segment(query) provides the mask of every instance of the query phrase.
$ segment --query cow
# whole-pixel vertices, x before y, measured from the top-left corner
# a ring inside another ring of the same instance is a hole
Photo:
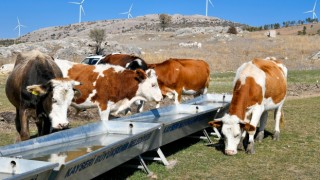
[[[229,113],[225,114],[223,117],[209,122],[209,125],[216,127],[222,127],[222,132],[225,137],[225,154],[229,155],[233,155],[237,154],[237,146],[242,147],[242,141],[248,131],[249,136],[249,140],[246,152],[250,154],[254,154],[254,137],[260,118],[264,121],[260,122],[260,128],[264,129],[268,109],[269,110],[275,110],[275,131],[273,137],[274,140],[279,140],[280,134],[280,123],[283,123],[283,117],[282,108],[286,97],[287,79],[287,68],[279,61],[268,58],[269,59],[260,59],[256,58],[251,61],[245,63],[238,68],[234,81],[233,95],[229,109]],[[257,136],[261,139],[261,134]]]
[[[118,65],[127,68],[125,69],[135,70],[139,68],[145,71],[146,69],[147,71],[147,64],[143,59],[139,57],[134,55],[124,54],[110,54],[105,57],[105,58],[101,60],[101,63],[105,63],[114,65]]]
[[[196,96],[207,93],[207,89],[209,85],[210,79],[210,69],[208,64],[204,60],[182,59],[171,58],[161,63],[155,64],[149,64],[148,67],[155,70],[158,78],[158,82],[163,96],[167,96],[171,99],[174,98],[175,105],[181,103],[181,95],[192,95]],[[156,106],[159,107],[159,104]]]
[[[120,112],[130,107],[132,103],[139,100],[148,101],[154,101],[158,102],[162,100],[162,95],[158,85],[157,78],[155,71],[151,69],[151,70],[144,71],[140,69],[134,70],[129,70],[122,67],[108,64],[103,64],[94,66],[90,65],[76,63],[68,69],[61,62],[57,65],[65,71],[63,74],[67,74],[67,77],[82,83],[83,84],[75,87],[81,92],[81,96],[71,105],[79,109],[91,108],[96,106],[98,107],[101,120],[109,120],[109,113],[113,111],[115,116]]]
[[[16,110],[15,125],[20,137],[17,138],[17,141],[30,139],[29,126],[29,119],[34,116],[37,120],[36,123],[38,130],[38,136],[48,134],[54,130],[58,129],[58,130],[67,128],[69,123],[67,116],[67,109],[75,95],[80,95],[74,90],[73,86],[81,84],[79,82],[69,79],[63,77],[61,71],[50,56],[44,54],[37,50],[24,53],[21,53],[17,56],[13,71],[11,73],[7,78],[5,90],[9,101],[15,106]]]

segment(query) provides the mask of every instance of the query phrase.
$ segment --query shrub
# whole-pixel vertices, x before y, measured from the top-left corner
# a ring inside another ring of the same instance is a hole
[[[238,33],[237,30],[234,26],[230,26],[227,32],[227,33],[232,34],[237,34]]]

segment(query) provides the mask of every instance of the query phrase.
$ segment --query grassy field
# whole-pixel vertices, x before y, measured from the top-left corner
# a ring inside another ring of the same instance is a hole
[[[235,156],[225,156],[219,147],[206,146],[207,141],[185,138],[161,147],[165,155],[170,162],[176,161],[176,165],[171,169],[167,168],[159,162],[147,162],[149,169],[154,172],[158,179],[318,179],[320,172],[320,160],[319,156],[320,152],[320,130],[319,132],[320,123],[319,119],[320,115],[319,107],[320,101],[320,96],[316,97],[292,99],[288,99],[285,103],[284,107],[285,119],[285,125],[281,130],[280,141],[273,141],[270,135],[273,131],[274,127],[274,123],[271,112],[268,124],[266,128],[267,136],[262,143],[256,143],[255,149],[257,154],[252,155],[248,155],[241,151]],[[94,179],[149,179],[143,171],[118,167]],[[225,92],[230,93],[232,88],[232,81],[235,73],[218,73],[212,74],[212,80],[210,92],[215,92],[220,93]],[[320,70],[314,70],[312,71],[289,71],[288,86],[296,84],[314,84],[320,77]],[[13,110],[12,106],[7,102],[4,92],[4,77],[1,77],[0,112]],[[12,143],[12,136],[16,131],[12,129],[7,132],[1,132],[0,145]]]

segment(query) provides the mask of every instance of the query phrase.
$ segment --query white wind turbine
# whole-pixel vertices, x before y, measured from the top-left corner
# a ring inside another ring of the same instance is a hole
[[[133,18],[131,14],[131,12],[133,4],[132,3],[128,11],[129,12],[119,13],[122,14],[128,14],[127,18],[130,19],[128,18]]]
[[[83,4],[85,0],[80,1],[82,2],[68,2],[70,3],[79,5],[79,24],[81,21],[81,13],[82,11],[85,16],[85,14],[84,9],[82,4]]]
[[[313,15],[313,19],[317,18],[316,12],[315,11],[317,0],[316,0],[314,6],[312,10],[304,12],[305,13],[312,13]]]
[[[206,0],[206,16],[208,16],[208,4],[210,3],[213,8],[214,6],[211,1],[212,0]]]
[[[14,30],[18,28],[18,37],[22,36],[21,35],[20,33],[21,31],[21,27],[27,27],[21,24],[20,23],[18,16],[17,19],[18,24],[14,29]]]

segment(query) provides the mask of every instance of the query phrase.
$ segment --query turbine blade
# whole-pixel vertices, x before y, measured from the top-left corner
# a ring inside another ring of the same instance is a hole
[[[129,13],[131,10],[133,5],[132,3],[129,9]]]
[[[121,14],[128,14],[130,12],[124,12],[122,13],[118,13]]]
[[[81,3],[82,5],[85,0],[82,0]]]
[[[212,7],[214,7],[214,6],[211,1],[212,0],[208,0]]]
[[[68,2],[68,3],[80,5],[80,3],[76,2]]]
[[[305,13],[309,13],[314,11],[311,10],[309,11],[303,12]]]
[[[316,0],[314,5],[313,10],[314,11],[316,7],[317,0]]]

